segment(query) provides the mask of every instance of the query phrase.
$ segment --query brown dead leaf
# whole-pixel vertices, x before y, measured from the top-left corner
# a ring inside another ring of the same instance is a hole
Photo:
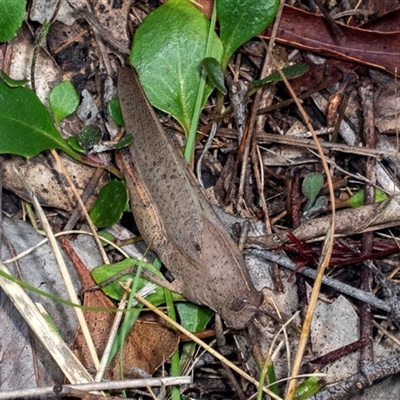
[[[355,28],[339,24],[345,36],[345,40],[341,40],[332,33],[324,18],[318,15],[303,11],[297,8],[285,5],[277,35],[275,41],[328,56],[381,68],[394,75],[400,54],[400,39],[399,28],[395,31],[388,32],[383,30],[381,24],[375,21],[374,25],[367,25],[368,29],[372,26],[374,30],[366,29],[362,27]],[[392,28],[394,19],[399,27],[400,11],[396,15],[393,11],[391,19],[388,15],[382,17],[385,21],[390,19]],[[265,38],[270,38],[271,27],[259,35]]]
[[[126,379],[140,378],[140,370],[149,375],[153,375],[157,368],[171,356],[177,348],[179,341],[179,334],[162,323],[150,321],[137,320],[126,339],[124,345],[123,374]],[[106,312],[84,311],[84,313],[97,354],[100,358],[104,351],[116,313]],[[96,285],[89,272],[67,239],[62,236],[58,239],[71,259],[80,277],[84,290]],[[75,338],[74,352],[88,371],[94,374],[96,370],[80,327],[78,327]],[[83,292],[83,304],[88,307],[107,308],[116,309],[114,303],[100,290]],[[106,370],[105,375],[106,379],[119,379],[119,352]]]
[[[53,158],[45,154],[40,154],[30,160],[17,156],[5,156],[3,162],[3,187],[23,198],[27,198],[24,188],[14,169],[16,168],[25,181],[29,182],[31,187],[36,193],[41,205],[48,207],[53,207],[70,212],[75,208],[76,200],[74,195],[59,167]],[[73,178],[80,195],[86,187],[95,171],[95,169],[73,160],[68,156],[62,153],[61,157],[68,171]],[[104,174],[97,186],[97,188],[87,203],[89,207],[93,202],[99,190],[107,181],[106,174]]]
[[[137,320],[126,339],[124,345],[123,374],[126,379],[142,377],[137,371],[143,371],[149,375],[153,375],[157,368],[171,356],[177,348],[179,341],[179,334],[162,323]],[[104,312],[85,311],[84,313],[97,354],[100,358],[104,351],[114,319],[116,313]],[[82,287],[86,289],[92,287],[95,283],[90,274],[66,238],[60,237],[64,250],[67,251],[76,268],[82,283]],[[75,338],[74,352],[91,374],[96,371],[80,327],[78,327]],[[114,303],[100,290],[83,292],[83,304],[88,307],[109,308],[116,309]],[[105,374],[106,379],[120,379],[119,364],[119,352],[107,368]]]
[[[159,366],[168,359],[175,351],[178,345],[179,339],[179,334],[175,331],[160,323],[137,320],[129,334],[124,345],[124,369],[123,374],[126,379],[131,379],[141,377],[136,371],[141,370],[152,376]],[[93,312],[87,311],[85,315],[94,344],[99,357],[103,354],[115,314],[106,312]],[[95,371],[88,349],[80,328],[78,328],[76,335],[74,347],[74,352],[81,361],[84,366],[91,372]],[[91,292],[85,292],[84,297],[84,306],[99,307],[116,308],[111,300],[106,297],[101,290]],[[119,367],[118,363],[119,359],[119,352],[106,370],[105,377],[114,380],[120,378]]]

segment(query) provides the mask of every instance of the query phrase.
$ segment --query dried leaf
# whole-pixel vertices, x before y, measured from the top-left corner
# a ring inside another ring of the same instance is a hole
[[[400,50],[400,37],[398,27],[395,32],[373,31],[368,29],[351,27],[340,24],[340,28],[344,34],[347,40],[342,40],[338,37],[334,36],[328,26],[324,17],[303,11],[297,8],[285,5],[283,11],[279,29],[275,41],[310,51],[350,61],[381,68],[393,74],[398,66],[398,62]],[[261,34],[262,37],[269,38],[271,30],[270,28]],[[376,25],[372,27],[381,29],[382,24]]]
[[[173,354],[178,346],[179,336],[177,332],[160,323],[137,320],[128,336],[124,346],[124,369],[123,373],[125,378],[130,379],[140,377],[135,370],[138,369],[144,371],[149,375],[153,375],[157,368]],[[113,321],[116,313],[100,312],[89,312],[85,314],[97,353],[100,358],[104,350]],[[79,327],[75,339],[74,351],[85,367],[91,372],[95,371],[88,349]],[[86,292],[84,296],[84,305],[92,307],[100,307],[115,308],[115,306],[100,290],[92,292]],[[119,379],[120,375],[118,362],[119,356],[118,352],[115,358],[106,370],[105,377],[108,379]]]

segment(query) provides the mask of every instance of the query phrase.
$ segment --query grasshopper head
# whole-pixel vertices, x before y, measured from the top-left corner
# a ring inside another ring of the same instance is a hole
[[[244,329],[251,321],[259,311],[259,308],[263,300],[263,296],[262,293],[255,291],[244,290],[242,291],[236,291],[229,294],[222,305],[220,312],[222,318],[227,326],[234,329]]]

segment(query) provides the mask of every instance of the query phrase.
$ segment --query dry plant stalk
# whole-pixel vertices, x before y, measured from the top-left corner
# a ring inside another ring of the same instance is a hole
[[[301,114],[305,122],[308,129],[311,133],[318,150],[324,170],[327,176],[327,180],[332,207],[331,214],[331,222],[329,231],[324,242],[323,250],[321,256],[321,260],[318,267],[317,274],[313,287],[309,304],[302,329],[297,352],[293,364],[291,375],[294,379],[291,379],[287,388],[285,399],[289,400],[293,400],[298,380],[295,378],[299,373],[310,330],[311,324],[322,282],[325,269],[329,263],[334,242],[335,222],[335,206],[334,190],[332,180],[327,162],[325,158],[323,150],[320,144],[309,117],[302,106],[286,77],[282,72],[271,53],[270,56],[276,67]]]

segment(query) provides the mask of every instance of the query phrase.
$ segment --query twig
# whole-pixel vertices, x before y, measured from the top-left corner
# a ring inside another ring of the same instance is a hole
[[[350,286],[332,278],[327,276],[324,276],[322,283],[342,293],[369,304],[377,308],[387,312],[391,312],[391,306],[382,300],[378,299],[375,295]],[[298,266],[287,257],[281,253],[274,253],[260,250],[252,249],[250,253],[270,261],[275,262],[293,271],[297,270]],[[313,279],[316,277],[316,271],[310,268],[304,267],[297,272]]]
[[[361,372],[353,375],[338,384],[323,391],[314,396],[308,398],[308,400],[342,400],[352,398],[351,393],[356,390],[361,390],[372,385],[373,381],[395,374],[400,373],[400,356],[397,356],[390,359],[381,361],[370,366],[368,377]]]
[[[91,220],[84,204],[76,188],[76,187],[58,154],[55,150],[50,150],[53,156],[60,167],[70,186],[72,191],[74,194],[80,206],[89,226],[98,247],[98,249],[102,257],[105,264],[109,264],[108,258],[97,234],[97,230]]]
[[[307,343],[312,320],[325,269],[329,264],[333,245],[336,222],[336,218],[334,190],[332,180],[327,162],[324,156],[323,150],[317,137],[308,115],[305,111],[287,79],[272,56],[271,57],[287,88],[295,102],[309,131],[312,133],[313,139],[317,147],[325,173],[326,173],[330,199],[332,206],[330,224],[324,243],[323,250],[321,254],[321,260],[319,264],[317,273],[311,295],[308,308],[300,337],[298,348],[291,373],[292,377],[298,375],[300,369],[303,356]],[[286,392],[286,399],[293,399],[297,383],[297,379],[291,379]]]
[[[123,314],[122,312],[117,312],[114,319],[112,327],[111,327],[108,340],[102,356],[100,364],[95,377],[95,381],[99,382],[102,380],[112,348]],[[122,310],[126,307],[128,292],[124,291],[122,298],[119,304],[118,309]],[[132,279],[130,278],[125,282],[126,286],[130,287],[132,283]]]
[[[11,391],[6,391],[0,392],[0,399],[9,399],[27,397],[36,397],[48,395],[59,395],[68,394],[69,389],[74,389],[87,392],[97,390],[95,391],[106,390],[115,390],[144,387],[148,386],[152,387],[177,385],[190,384],[192,380],[191,376],[180,376],[178,377],[152,378],[146,379],[140,379],[121,381],[110,381],[86,384],[68,385],[59,385],[50,387],[26,389]]]
[[[374,157],[378,159],[394,158],[399,157],[399,151],[382,150],[363,147],[359,147],[336,143],[320,142],[322,148],[328,151],[337,151],[357,155]],[[304,139],[279,135],[275,134],[260,133],[258,136],[259,143],[276,143],[285,144],[298,147],[302,147],[316,149],[317,147],[314,141],[309,139]]]
[[[363,113],[363,133],[364,145],[368,148],[376,148],[375,117],[374,118],[373,87],[372,82],[370,78],[363,78],[360,83],[359,92],[361,106]],[[360,358],[361,371],[367,375],[374,358],[372,338],[373,332],[372,316],[371,305],[363,303],[360,306],[360,340],[365,341],[366,345],[361,348],[361,360]],[[376,168],[376,159],[370,157],[365,160],[365,176],[369,182],[365,184],[365,204],[373,204],[375,200]],[[360,289],[371,293],[371,272],[367,265],[363,262],[361,270],[361,280]],[[362,237],[362,252],[371,252],[373,248],[373,232],[365,232]]]

